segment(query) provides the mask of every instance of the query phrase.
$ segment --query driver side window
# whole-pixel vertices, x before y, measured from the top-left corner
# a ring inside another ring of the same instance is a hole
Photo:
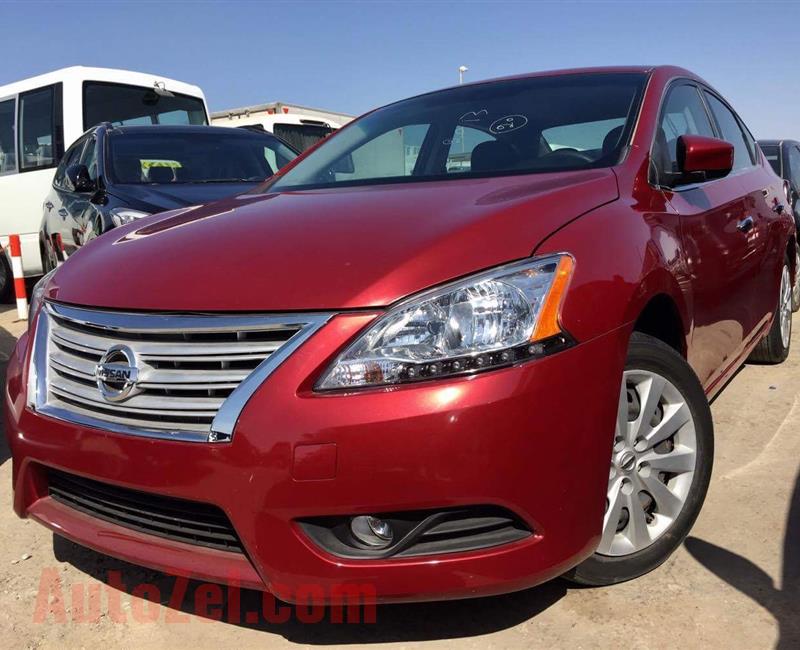
[[[63,156],[54,176],[53,185],[58,188],[66,190],[68,189],[65,181],[66,177],[66,169],[70,166],[78,163],[85,143],[85,139],[81,139],[72,145]]]
[[[466,126],[460,125],[455,127],[453,135],[451,139],[446,162],[446,169],[447,173],[457,173],[468,172],[472,170],[471,160],[473,152],[477,146],[483,143],[495,140],[494,136],[482,130]]]
[[[716,137],[697,88],[689,84],[681,84],[670,89],[662,107],[661,116],[651,154],[651,182],[658,185],[667,184],[678,173],[677,146],[678,138],[683,135],[697,135],[709,137]]]

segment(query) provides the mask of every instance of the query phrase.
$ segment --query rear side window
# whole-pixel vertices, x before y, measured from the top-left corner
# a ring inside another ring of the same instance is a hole
[[[734,156],[733,171],[743,169],[754,164],[752,151],[744,132],[737,118],[728,107],[715,96],[705,91],[706,99],[719,127],[722,139],[734,145]]]
[[[662,109],[660,121],[653,148],[653,166],[651,173],[656,183],[667,183],[672,176],[678,173],[677,150],[677,139],[683,135],[698,135],[713,138],[715,134],[697,88],[693,85],[685,84],[671,88]]]
[[[800,149],[796,146],[792,146],[789,151],[789,161],[790,181],[794,189],[800,191]]]
[[[16,153],[14,133],[15,121],[15,99],[11,99],[0,102],[0,175],[12,173],[16,172]]]
[[[54,165],[58,157],[56,149],[55,116],[56,110],[54,92],[54,87],[50,86],[25,93],[20,95],[19,140],[19,164],[20,170],[31,170],[49,167]]]

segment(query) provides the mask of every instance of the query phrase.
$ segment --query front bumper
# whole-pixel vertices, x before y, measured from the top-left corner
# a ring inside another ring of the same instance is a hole
[[[336,317],[283,363],[253,396],[240,417],[232,443],[216,444],[155,440],[87,428],[41,416],[23,407],[28,336],[22,336],[8,367],[5,418],[13,458],[14,508],[20,517],[30,516],[72,540],[110,555],[175,574],[268,590],[285,601],[296,602],[298,593],[331,594],[343,585],[367,585],[380,602],[424,600],[490,595],[526,588],[557,576],[592,553],[600,537],[619,386],[627,339],[624,328],[538,361],[469,377],[344,394],[314,394],[313,381],[336,351],[371,319],[373,315],[351,314]],[[513,511],[535,534],[514,543],[468,552],[392,559],[350,560],[327,554],[307,538],[296,523],[300,518],[443,508],[480,504],[496,505]],[[128,488],[217,505],[228,515],[247,553],[228,553],[140,533],[93,518],[54,501],[48,494],[46,467]]]

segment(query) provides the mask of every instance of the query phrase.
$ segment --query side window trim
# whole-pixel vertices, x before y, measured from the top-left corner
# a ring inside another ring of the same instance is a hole
[[[15,94],[0,98],[0,104],[9,101],[14,101],[13,113],[12,132],[12,143],[14,158],[14,168],[5,172],[0,173],[0,176],[6,176],[19,173],[18,142],[17,144],[18,121],[19,99],[19,94]]]
[[[63,117],[63,101],[62,97],[63,87],[61,81],[21,92],[17,95],[15,131],[15,144],[17,148],[17,173],[24,173],[56,168],[60,162],[64,152]],[[52,106],[51,121],[51,138],[52,160],[51,164],[23,167],[24,149],[22,144],[23,130],[23,101],[25,97],[44,90],[50,90]]]

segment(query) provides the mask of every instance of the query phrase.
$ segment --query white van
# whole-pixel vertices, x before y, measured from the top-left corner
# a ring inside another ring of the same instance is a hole
[[[212,125],[234,127],[257,126],[279,137],[299,151],[304,151],[331,133],[354,119],[352,115],[281,102],[273,102],[258,105],[219,111],[211,114]]]
[[[26,277],[41,274],[42,268],[38,233],[43,214],[42,205],[50,187],[54,171],[65,149],[88,129],[99,122],[108,121],[114,124],[208,124],[208,113],[204,95],[199,87],[154,75],[120,70],[75,66],[0,86],[0,245],[7,251],[8,235],[19,234],[22,242],[23,267]],[[7,256],[0,254],[0,300],[7,298],[12,284]]]

